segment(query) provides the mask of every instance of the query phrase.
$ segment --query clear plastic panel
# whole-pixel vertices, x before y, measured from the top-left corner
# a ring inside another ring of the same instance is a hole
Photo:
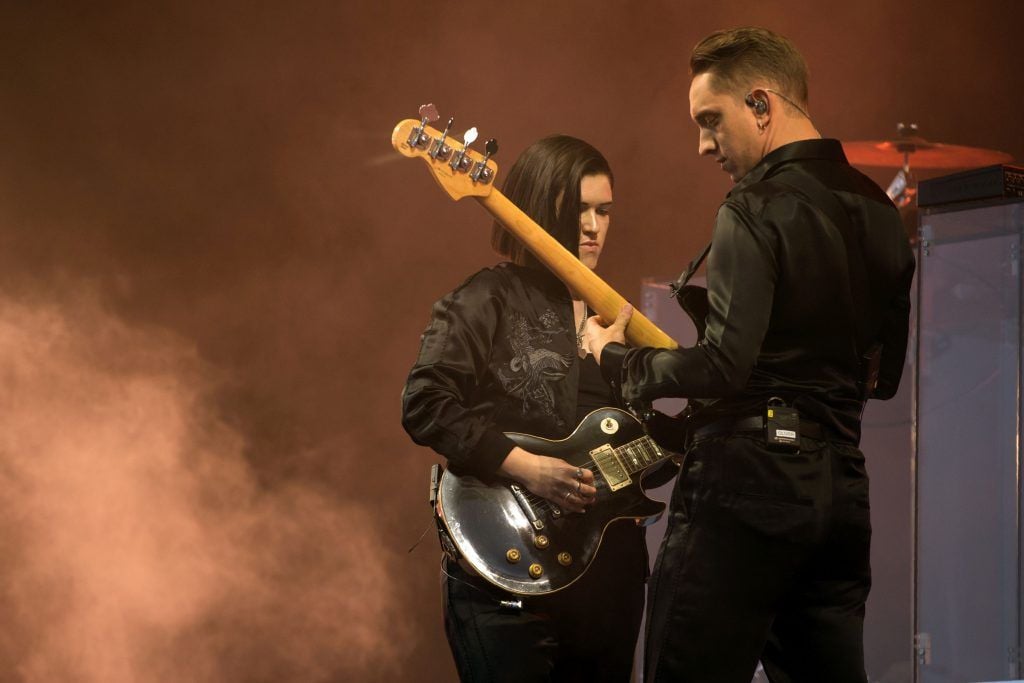
[[[916,591],[917,633],[923,634],[918,655],[918,680],[924,683],[1004,680],[1018,677],[1020,602],[1020,494],[1021,278],[1021,203],[931,213],[923,218],[918,276],[919,298],[916,490],[917,518]]]

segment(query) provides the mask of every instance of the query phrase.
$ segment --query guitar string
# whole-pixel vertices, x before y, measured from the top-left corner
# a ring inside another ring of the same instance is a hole
[[[489,597],[494,597],[489,593],[480,587],[459,578],[451,574],[445,566],[444,556],[439,563],[441,573],[451,580]],[[540,503],[540,507],[546,507],[549,511],[554,505],[548,501],[525,490],[524,495],[527,501],[535,504]],[[641,437],[615,450],[616,452],[630,445],[643,442],[646,437]],[[592,466],[597,464],[592,460],[580,465],[581,468],[585,467],[593,472]],[[419,544],[419,540],[409,551],[410,552]]]
[[[527,502],[541,509],[542,512],[550,512],[554,507],[559,507],[545,498],[533,493],[527,489],[523,489],[522,493]],[[617,454],[621,451],[626,451],[631,446],[639,444],[641,449],[646,448],[646,442],[650,438],[645,436],[634,440],[614,449],[613,453]],[[596,475],[597,473],[592,466],[596,466],[595,460],[590,460],[578,466],[581,468],[586,468]]]
[[[531,492],[528,489],[523,491],[523,496],[528,503],[540,509],[541,512],[550,512],[556,507],[560,507],[545,498]],[[642,437],[613,450],[617,454],[621,451],[628,450],[628,446],[638,445],[637,448],[644,449],[646,446],[646,441],[648,437]],[[596,475],[595,471],[590,465],[596,465],[594,459],[580,465],[580,468],[585,467]],[[638,464],[635,458],[634,459],[634,464]]]
[[[527,502],[545,512],[549,512],[555,507],[555,504],[543,497],[533,493],[527,489],[521,489],[523,496]],[[596,475],[595,469],[589,466],[593,461],[578,466],[582,469],[587,469]]]
[[[492,598],[491,594],[478,586],[452,575],[446,568],[443,556],[440,563],[440,570],[448,579],[461,584],[471,589]],[[549,511],[554,505],[548,501],[532,493],[528,490],[524,490],[524,497],[529,502],[536,504],[540,503],[539,507],[545,508]],[[614,453],[626,449],[629,445],[642,444],[648,437],[642,437],[613,450]],[[585,467],[594,473],[594,471],[590,466],[596,466],[595,460],[591,460],[578,467]],[[419,544],[419,540],[409,551],[410,552]],[[656,443],[654,451],[657,455],[658,449]],[[639,447],[643,448],[646,446],[642,445]]]

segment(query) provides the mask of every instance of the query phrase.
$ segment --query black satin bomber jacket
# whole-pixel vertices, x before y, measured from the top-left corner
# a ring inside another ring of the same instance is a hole
[[[567,437],[575,427],[579,368],[571,298],[566,287],[546,270],[505,263],[481,270],[434,304],[429,324],[421,338],[420,354],[410,373],[402,395],[403,426],[416,443],[430,447],[447,458],[451,467],[478,475],[492,475],[515,445],[503,431],[522,432],[551,439]]]
[[[896,207],[875,183],[850,166],[837,139],[797,141],[774,150],[737,183],[718,210],[707,263],[708,305],[705,337],[695,347],[670,350],[607,345],[602,353],[602,371],[627,404],[639,406],[665,396],[690,398],[703,422],[727,416],[745,417],[760,414],[768,398],[779,397],[799,408],[802,418],[818,422],[844,440],[859,443],[863,399],[857,383],[861,373],[860,354],[873,343],[882,343],[880,371],[873,398],[891,398],[901,379],[908,339],[911,283],[915,262]],[[847,253],[842,232],[812,198],[816,178],[818,200],[834,195],[833,216],[847,215],[846,232],[862,256],[866,285],[859,288],[860,306],[852,306]]]

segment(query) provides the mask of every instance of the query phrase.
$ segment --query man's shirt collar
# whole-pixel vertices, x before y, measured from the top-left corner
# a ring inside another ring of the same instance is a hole
[[[779,147],[768,154],[743,177],[734,186],[727,196],[760,181],[770,174],[779,166],[792,161],[818,159],[848,163],[840,141],[835,139],[810,139],[796,141]]]

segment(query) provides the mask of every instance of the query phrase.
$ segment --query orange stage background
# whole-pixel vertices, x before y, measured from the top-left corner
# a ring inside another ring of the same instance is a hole
[[[383,2],[4,3],[0,8],[0,614],[0,680],[21,682],[446,681],[454,676],[440,624],[436,542],[430,534],[413,554],[405,552],[431,522],[426,500],[429,453],[412,445],[399,425],[399,393],[433,300],[493,258],[486,243],[490,223],[476,205],[450,203],[417,162],[401,159],[389,148],[390,129],[426,101],[501,144],[500,165],[541,135],[560,131],[586,138],[605,152],[617,174],[615,219],[601,274],[628,297],[638,296],[641,277],[673,277],[708,238],[714,211],[730,183],[710,160],[698,158],[696,130],[688,118],[686,62],[690,46],[712,29],[742,24],[766,25],[793,38],[812,66],[811,110],[822,133],[845,140],[890,138],[898,121],[917,122],[933,141],[1001,149],[1023,159],[1021,3],[759,2]],[[893,606],[869,602],[868,665],[873,678],[900,680],[900,656],[909,667],[908,616],[878,618]]]

